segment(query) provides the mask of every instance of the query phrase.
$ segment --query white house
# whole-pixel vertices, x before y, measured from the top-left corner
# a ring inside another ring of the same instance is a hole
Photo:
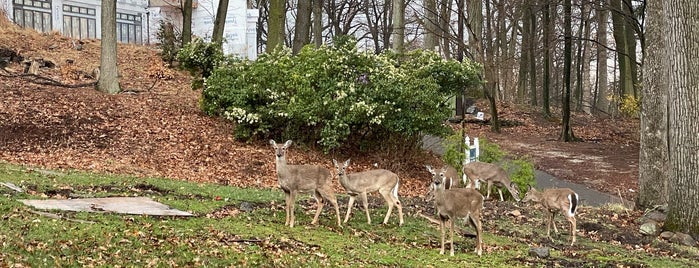
[[[23,27],[32,28],[41,32],[58,31],[65,35],[78,39],[97,38],[101,36],[100,22],[101,0],[0,0],[0,8],[4,9],[9,19]],[[117,40],[124,43],[149,44],[157,42],[156,35],[161,21],[171,21],[178,29],[182,28],[182,16],[179,7],[179,0],[117,0]],[[240,57],[255,60],[257,56],[256,30],[258,14],[257,9],[247,9],[247,0],[231,0],[229,6],[224,33],[224,51],[228,54],[234,54]],[[217,0],[194,1],[193,11],[192,34],[206,39],[210,38],[218,2]]]

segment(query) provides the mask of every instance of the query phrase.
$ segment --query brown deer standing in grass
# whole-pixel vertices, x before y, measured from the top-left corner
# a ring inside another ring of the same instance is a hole
[[[449,221],[450,235],[450,255],[454,256],[454,247],[453,242],[455,223],[456,219],[463,219],[469,223],[476,231],[477,238],[475,251],[479,256],[482,255],[482,234],[481,211],[483,207],[484,198],[477,190],[470,188],[457,188],[445,189],[445,180],[442,178],[435,178],[430,186],[429,192],[433,192],[434,196],[434,202],[437,209],[440,223],[441,241],[441,245],[440,254],[444,254],[445,248],[445,225]]]
[[[386,202],[388,209],[384,219],[383,224],[387,224],[394,205],[397,207],[399,218],[399,227],[404,223],[401,203],[398,197],[399,177],[393,172],[383,169],[378,169],[348,174],[347,175],[346,170],[350,163],[350,159],[346,160],[341,167],[334,158],[333,161],[334,165],[337,170],[337,174],[340,182],[349,195],[349,200],[348,207],[344,223],[348,222],[355,199],[359,195],[366,213],[368,224],[372,224],[368,208],[367,193],[378,191]]]
[[[317,224],[319,216],[323,208],[324,204],[323,199],[327,199],[334,207],[336,214],[338,227],[341,226],[338,204],[334,192],[332,182],[333,177],[331,171],[324,167],[313,165],[287,165],[286,151],[293,141],[289,140],[282,146],[277,145],[274,140],[270,140],[270,144],[274,147],[276,159],[276,169],[279,183],[281,188],[285,192],[286,212],[286,219],[285,224],[293,228],[295,219],[294,212],[295,200],[297,193],[312,192],[317,203],[317,211],[311,224]]]
[[[576,242],[576,222],[575,215],[577,208],[579,199],[578,194],[569,188],[547,189],[541,192],[540,192],[530,186],[529,189],[522,201],[525,202],[532,201],[537,203],[541,203],[547,213],[547,237],[553,240],[550,235],[550,226],[553,225],[555,233],[559,233],[555,224],[554,217],[557,212],[561,212],[570,223],[571,233],[572,238],[571,242],[571,246]]]
[[[464,164],[463,169],[464,174],[473,182],[480,181],[485,181],[487,184],[487,188],[486,199],[489,199],[491,188],[493,185],[507,188],[514,199],[518,202],[520,201],[520,193],[517,184],[513,183],[508,177],[507,172],[502,168],[494,164],[476,161],[477,162],[471,162]],[[498,190],[501,201],[504,201],[501,189],[499,187]]]

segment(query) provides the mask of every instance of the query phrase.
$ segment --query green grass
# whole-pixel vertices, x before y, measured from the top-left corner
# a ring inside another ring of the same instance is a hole
[[[321,215],[319,225],[310,226],[314,210],[302,208],[310,203],[307,196],[301,196],[296,205],[297,226],[290,228],[284,226],[283,194],[279,189],[239,188],[209,184],[201,184],[157,178],[146,178],[72,171],[48,171],[0,163],[0,182],[11,182],[29,191],[20,194],[0,185],[0,266],[63,267],[104,266],[153,266],[157,267],[188,266],[320,267],[331,266],[467,267],[598,266],[622,264],[667,267],[691,266],[698,256],[696,249],[677,246],[678,255],[656,253],[650,254],[605,242],[595,242],[585,237],[579,237],[580,245],[568,250],[563,240],[553,244],[552,257],[542,260],[528,256],[527,250],[541,240],[528,241],[527,236],[542,236],[541,218],[537,219],[534,226],[514,222],[512,217],[500,216],[497,210],[484,223],[484,254],[480,257],[473,252],[474,239],[455,236],[456,256],[439,255],[439,230],[423,219],[414,215],[415,207],[405,206],[406,222],[402,227],[397,226],[397,212],[393,214],[388,225],[377,224],[383,219],[386,207],[372,208],[373,225],[368,225],[362,209],[355,209],[349,223],[340,228],[335,225],[334,213],[327,206]],[[62,217],[57,219],[39,215],[16,199],[48,199],[58,192],[80,197],[147,196],[175,208],[193,213],[195,217],[166,217],[77,212],[49,211]],[[247,212],[239,210],[243,202],[255,209]],[[345,209],[346,196],[340,195],[342,217]],[[568,239],[565,232],[558,240]]]

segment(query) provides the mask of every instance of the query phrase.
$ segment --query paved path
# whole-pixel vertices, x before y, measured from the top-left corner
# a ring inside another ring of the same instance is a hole
[[[610,203],[621,203],[622,200],[617,196],[595,190],[584,185],[559,179],[541,170],[535,170],[535,174],[536,188],[540,189],[549,188],[569,188],[578,193],[583,205],[592,206],[601,206]],[[425,136],[423,139],[423,149],[429,150],[438,155],[442,155],[444,151],[440,138],[432,136]],[[628,207],[632,207],[634,203],[624,200],[624,204]]]

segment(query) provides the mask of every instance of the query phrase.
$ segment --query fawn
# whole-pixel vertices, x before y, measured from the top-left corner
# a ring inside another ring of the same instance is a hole
[[[570,223],[572,240],[571,241],[571,246],[576,242],[576,222],[575,215],[579,199],[578,194],[568,188],[548,189],[540,192],[530,186],[528,191],[522,201],[525,202],[532,201],[537,203],[541,203],[547,213],[547,237],[553,240],[550,235],[550,226],[553,225],[555,233],[558,233],[554,220],[555,214],[560,211]]]

